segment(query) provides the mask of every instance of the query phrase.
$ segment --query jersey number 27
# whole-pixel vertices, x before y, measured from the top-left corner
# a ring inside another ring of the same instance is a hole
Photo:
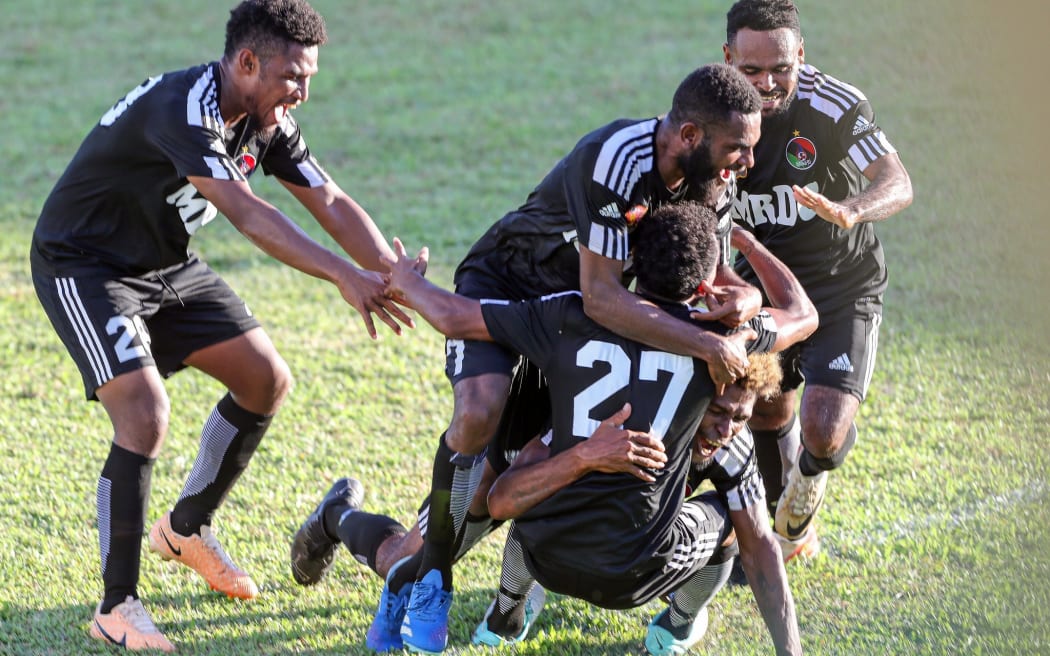
[[[597,362],[608,363],[610,371],[574,397],[573,424],[573,434],[580,438],[589,438],[597,428],[601,421],[591,417],[592,410],[631,383],[632,363],[626,352],[617,344],[592,339],[577,352],[576,365],[585,368],[593,368]],[[656,382],[660,371],[671,372],[671,378],[664,392],[651,426],[651,432],[662,439],[678,408],[693,374],[693,359],[688,357],[659,351],[641,351],[638,366],[638,380]]]

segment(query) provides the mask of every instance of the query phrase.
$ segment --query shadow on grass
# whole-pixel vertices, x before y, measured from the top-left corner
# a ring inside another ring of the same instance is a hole
[[[218,594],[204,594],[154,596],[146,604],[160,628],[182,653],[209,654],[372,654],[364,646],[364,636],[373,608],[353,609],[341,604],[298,604],[285,610],[275,610],[271,604],[231,602]],[[38,609],[28,604],[4,602],[0,607],[0,655],[113,654],[114,648],[91,638],[88,633],[94,606],[80,603]],[[558,608],[562,597],[551,595],[528,640],[517,649],[518,653],[601,654],[645,654],[643,626],[634,640],[612,640],[606,631],[600,631],[589,641],[587,626],[580,626],[580,615]],[[473,610],[487,607],[493,592],[485,590],[457,594],[450,624],[450,641],[447,653],[488,653],[492,649],[471,647],[470,637],[483,612]],[[201,611],[216,616],[179,619],[179,615],[186,606],[195,606]],[[325,636],[329,646],[312,648],[318,636]],[[364,619],[360,621],[347,621],[348,612]],[[225,606],[225,610],[212,609],[217,605]],[[240,635],[229,635],[233,627]]]

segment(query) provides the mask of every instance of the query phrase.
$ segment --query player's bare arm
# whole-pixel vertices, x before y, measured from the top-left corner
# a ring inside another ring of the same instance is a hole
[[[305,187],[282,181],[282,183],[297,200],[310,212],[324,229],[360,267],[374,271],[385,272],[394,256],[381,231],[367,212],[332,180],[319,187]]]
[[[840,202],[831,201],[818,192],[793,185],[794,195],[798,203],[814,211],[823,219],[846,229],[851,228],[858,223],[882,221],[910,205],[913,197],[910,178],[897,153],[890,153],[875,160],[862,173],[871,182],[865,190]]]
[[[365,269],[382,273],[388,270],[395,258],[382,233],[368,213],[333,181],[313,188],[296,185],[282,181],[284,185],[315,218],[357,264]],[[372,297],[372,302],[381,306],[400,321],[414,328],[411,318],[395,303],[384,294]],[[423,259],[415,263],[422,275],[426,273],[427,259]]]
[[[716,384],[727,384],[747,373],[747,355],[740,344],[699,328],[685,324],[625,288],[622,283],[623,262],[603,257],[581,246],[580,251],[581,292],[585,311],[590,318],[608,329],[628,338],[662,350],[705,360],[708,364],[710,375]]]
[[[789,655],[802,654],[798,624],[792,595],[783,563],[781,551],[773,536],[767,511],[763,503],[757,503],[740,510],[730,510],[730,517],[738,541],[741,563],[778,654]]]
[[[772,305],[765,308],[777,324],[777,338],[770,350],[777,352],[809,337],[818,327],[818,314],[804,288],[791,271],[763,245],[758,241],[754,234],[734,226],[731,237],[732,245],[747,259],[763,287]]]
[[[415,258],[409,258],[402,243],[396,236],[393,241],[394,260],[390,267],[385,294],[413,308],[432,326],[443,335],[455,339],[466,339],[482,341],[494,341],[483,319],[481,304],[478,300],[459,295],[432,284],[423,277],[420,271],[426,269],[427,251],[424,247]]]
[[[591,437],[550,458],[550,449],[538,438],[532,439],[515,459],[511,467],[497,478],[489,491],[488,502],[489,514],[496,519],[514,519],[563,488],[590,472],[629,473],[644,481],[651,482],[656,479],[646,470],[662,468],[667,462],[662,441],[653,434],[625,429],[620,426],[631,414],[630,404],[626,404],[622,409],[601,423]]]
[[[357,268],[347,260],[318,244],[289,218],[272,205],[256,196],[246,182],[217,180],[203,177],[191,177],[187,180],[225,215],[236,228],[258,247],[272,257],[309,275],[331,282],[336,285],[344,299],[361,314],[369,334],[374,339],[377,335],[372,317],[373,313],[396,333],[402,333],[398,319],[412,327],[412,320],[399,308],[394,307],[394,315],[387,311],[387,306],[394,306],[383,296],[384,282],[378,273]]]

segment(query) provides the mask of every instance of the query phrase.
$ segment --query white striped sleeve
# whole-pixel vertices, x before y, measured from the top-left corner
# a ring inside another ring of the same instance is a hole
[[[898,152],[886,138],[882,131],[879,130],[870,134],[849,148],[848,153],[850,158],[857,166],[862,171],[879,158],[885,155]]]
[[[623,261],[627,260],[628,238],[626,227],[620,228],[615,228],[597,223],[591,223],[588,241],[584,246],[589,250],[607,258]]]

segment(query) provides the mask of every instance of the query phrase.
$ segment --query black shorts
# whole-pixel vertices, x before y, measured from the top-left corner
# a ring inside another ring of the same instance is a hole
[[[666,554],[663,564],[634,576],[621,574],[614,576],[595,571],[587,566],[586,554],[581,554],[579,566],[571,568],[554,567],[544,559],[542,545],[531,549],[522,542],[524,559],[527,567],[541,586],[550,591],[575,597],[603,608],[618,610],[638,607],[653,599],[663,596],[677,589],[721,552],[721,546],[733,528],[727,508],[715,491],[708,491],[686,500],[665,541],[655,549],[655,553]],[[631,549],[632,545],[623,545],[624,550]],[[579,530],[593,530],[582,526]]]
[[[169,376],[184,367],[184,360],[197,350],[238,336],[260,325],[243,300],[208,266],[193,255],[189,261],[141,276],[111,277],[83,275],[75,277],[52,277],[33,270],[33,280],[37,295],[50,321],[81,372],[87,399],[97,400],[95,390],[118,375],[149,366],[155,366],[163,376]]]
[[[507,348],[493,342],[452,339],[447,339],[446,344],[446,376],[454,386],[461,379],[492,373],[501,373],[511,377],[521,360],[521,356]],[[507,281],[480,268],[472,268],[457,274],[455,293],[474,299],[495,299],[515,301],[530,299],[522,290],[515,290],[507,286]]]
[[[546,431],[550,425],[550,403],[546,380],[537,367],[517,353],[494,342],[447,339],[446,344],[446,375],[453,386],[463,379],[491,373],[500,373],[512,378],[509,395],[495,436],[488,451],[490,462],[498,473],[508,468],[508,460],[532,438]],[[496,299],[518,301],[527,299],[521,288],[516,289],[504,278],[491,273],[483,267],[475,266],[457,274],[456,293],[473,299]]]
[[[784,373],[782,390],[795,390],[804,383],[823,386],[849,393],[863,401],[869,387],[876,360],[879,330],[882,318],[882,300],[877,297],[862,297],[849,306],[830,314],[822,314],[819,318],[819,326],[812,336],[782,352],[780,357]]]

